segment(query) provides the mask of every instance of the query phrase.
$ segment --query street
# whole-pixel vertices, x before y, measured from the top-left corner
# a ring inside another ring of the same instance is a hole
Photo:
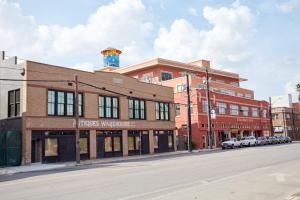
[[[203,199],[207,200],[212,199],[236,199],[240,200],[249,199],[254,200],[263,199],[279,200],[290,199],[300,199],[300,143],[246,148],[206,153],[194,153],[187,155],[156,158],[126,162],[76,167],[63,170],[54,170],[47,172],[29,173],[0,176],[0,188],[1,200],[50,200],[98,199],[126,200],[137,199]]]

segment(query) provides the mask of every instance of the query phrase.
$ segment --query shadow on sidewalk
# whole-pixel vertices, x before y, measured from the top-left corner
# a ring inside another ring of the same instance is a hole
[[[194,152],[190,153],[186,152],[187,153],[173,154],[162,154],[158,156],[152,157],[143,156],[141,157],[136,156],[136,158],[127,160],[125,159],[121,160],[117,160],[104,163],[92,163],[84,164],[77,166],[66,166],[64,167],[51,169],[22,172],[12,174],[8,174],[0,175],[0,182],[4,182],[23,179],[38,176],[46,175],[57,174],[65,172],[79,171],[89,169],[101,168],[112,167],[118,167],[120,163],[139,163],[144,162],[147,166],[147,162],[163,160],[174,159],[182,157],[191,157],[208,154],[216,153],[227,152],[227,150],[215,150],[213,151]]]

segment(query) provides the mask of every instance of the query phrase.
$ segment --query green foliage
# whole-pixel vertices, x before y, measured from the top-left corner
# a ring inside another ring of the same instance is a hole
[[[300,84],[299,82],[296,86],[296,90],[300,92]]]

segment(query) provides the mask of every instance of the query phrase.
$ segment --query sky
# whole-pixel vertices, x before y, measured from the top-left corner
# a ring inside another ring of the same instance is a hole
[[[45,63],[91,71],[102,67],[103,63],[100,51],[108,47],[115,47],[123,51],[120,57],[121,66],[127,66],[158,57],[184,62],[190,62],[202,59],[207,59],[211,61],[212,67],[237,73],[249,80],[240,84],[243,88],[254,90],[256,99],[267,100],[269,96],[273,96],[292,93],[296,102],[297,97],[294,85],[300,81],[300,0],[176,0],[50,0],[0,0],[0,50],[6,51],[8,55]]]

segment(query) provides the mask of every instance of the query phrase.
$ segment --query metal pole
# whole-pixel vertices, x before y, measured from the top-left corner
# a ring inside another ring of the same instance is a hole
[[[75,139],[76,147],[76,163],[79,164],[80,162],[80,147],[79,140],[80,136],[79,125],[79,113],[78,109],[79,111],[78,89],[78,75],[75,75],[75,113],[76,129],[76,135]]]
[[[211,110],[210,97],[209,80],[208,70],[206,67],[206,93],[207,99],[208,111],[207,116],[208,114],[208,140],[209,148],[211,149],[213,148],[212,143],[212,135],[211,118]]]
[[[189,152],[192,152],[192,135],[191,118],[191,113],[190,96],[190,92],[189,79],[189,75],[187,72],[186,76],[187,92],[187,116],[188,122],[187,126],[188,138],[188,142]]]
[[[272,104],[271,97],[269,97],[269,109],[270,121],[271,135],[272,136],[274,136],[273,119],[272,116]]]
[[[142,155],[142,131],[139,131],[139,139],[140,137],[139,141],[139,145],[140,155]]]
[[[296,140],[296,136],[295,132],[296,134],[295,129],[295,125],[294,112],[293,107],[291,108],[292,110],[292,117],[293,131],[293,135],[292,133],[293,138],[291,139]]]

